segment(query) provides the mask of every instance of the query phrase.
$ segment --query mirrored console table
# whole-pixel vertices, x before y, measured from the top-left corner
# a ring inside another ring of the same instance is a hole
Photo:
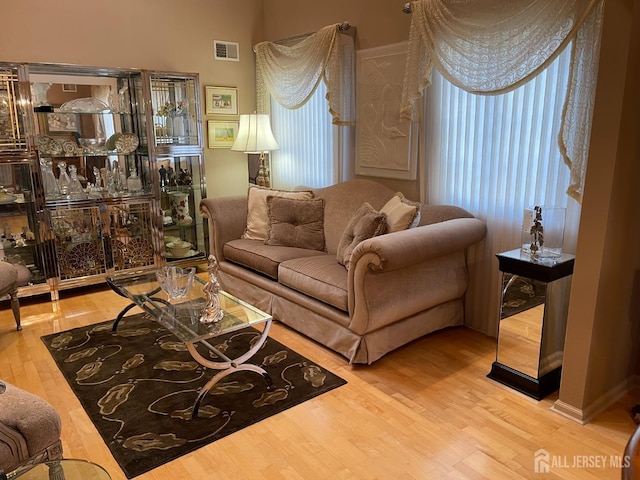
[[[538,258],[519,249],[498,254],[499,268],[502,273],[502,283],[501,304],[496,357],[488,377],[536,399],[540,400],[559,388],[570,290],[575,256],[567,254],[556,257]]]

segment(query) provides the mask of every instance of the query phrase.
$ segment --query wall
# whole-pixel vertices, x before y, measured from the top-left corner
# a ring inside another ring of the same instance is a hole
[[[627,0],[606,0],[601,55],[589,157],[569,314],[562,384],[557,409],[584,422],[626,390],[628,377],[634,370],[638,347],[638,273],[640,269],[638,212],[640,205],[637,183],[640,178],[640,97],[636,88],[640,81],[640,3]]]
[[[302,2],[298,0],[264,0],[264,40],[276,40],[313,32],[326,25],[346,21],[357,28],[356,49],[365,49],[404,41],[408,39],[410,16],[402,12],[402,8],[407,2],[403,0],[324,0],[320,2]]]
[[[3,4],[3,25],[0,31],[0,61],[62,63],[106,67],[128,68],[199,73],[204,100],[204,85],[234,86],[239,88],[239,106],[242,113],[251,113],[255,107],[255,78],[252,45],[262,34],[262,0],[111,0],[107,2],[95,0],[64,0],[53,2],[41,0],[22,0]],[[209,196],[245,192],[247,185],[247,155],[224,149],[205,149],[207,192]],[[216,61],[213,57],[213,39],[239,42],[241,49],[239,62]],[[206,116],[204,130],[206,136]]]

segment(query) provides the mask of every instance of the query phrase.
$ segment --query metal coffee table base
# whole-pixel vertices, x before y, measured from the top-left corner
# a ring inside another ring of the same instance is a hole
[[[202,401],[209,391],[215,385],[221,380],[231,374],[242,371],[249,371],[257,373],[263,377],[267,385],[267,390],[271,392],[275,388],[272,380],[268,373],[261,367],[255,364],[245,363],[254,356],[263,345],[268,337],[269,332],[272,320],[268,320],[265,324],[264,329],[260,337],[249,351],[235,359],[231,359],[225,355],[205,340],[186,343],[187,349],[195,360],[199,363],[209,368],[221,371],[214,375],[200,391],[194,405],[191,419],[196,418]],[[211,361],[200,354],[194,344],[199,343],[205,347],[223,361]]]

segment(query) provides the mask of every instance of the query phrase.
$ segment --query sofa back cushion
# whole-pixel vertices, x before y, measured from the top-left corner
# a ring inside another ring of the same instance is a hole
[[[324,232],[324,199],[320,198],[310,199],[300,199],[272,196],[268,196],[267,200],[269,221],[268,236],[265,241],[266,245],[286,246],[324,251],[325,247]]]
[[[263,241],[267,239],[269,222],[267,200],[267,196],[274,196],[298,199],[311,199],[315,196],[311,190],[291,191],[287,191],[265,188],[251,185],[249,188],[248,195],[248,200],[247,223],[245,231],[242,236],[243,239],[261,240]]]

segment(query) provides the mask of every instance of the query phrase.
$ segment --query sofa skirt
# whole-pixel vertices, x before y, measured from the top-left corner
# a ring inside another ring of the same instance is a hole
[[[344,356],[350,363],[361,364],[370,364],[392,351],[427,334],[446,327],[462,325],[464,316],[463,299],[457,299],[437,305],[429,309],[376,330],[359,335],[348,329],[350,320],[346,313],[322,303],[281,285],[267,278],[263,278],[240,267],[228,263],[221,266],[219,278],[222,288],[226,291],[272,315],[274,319]]]

